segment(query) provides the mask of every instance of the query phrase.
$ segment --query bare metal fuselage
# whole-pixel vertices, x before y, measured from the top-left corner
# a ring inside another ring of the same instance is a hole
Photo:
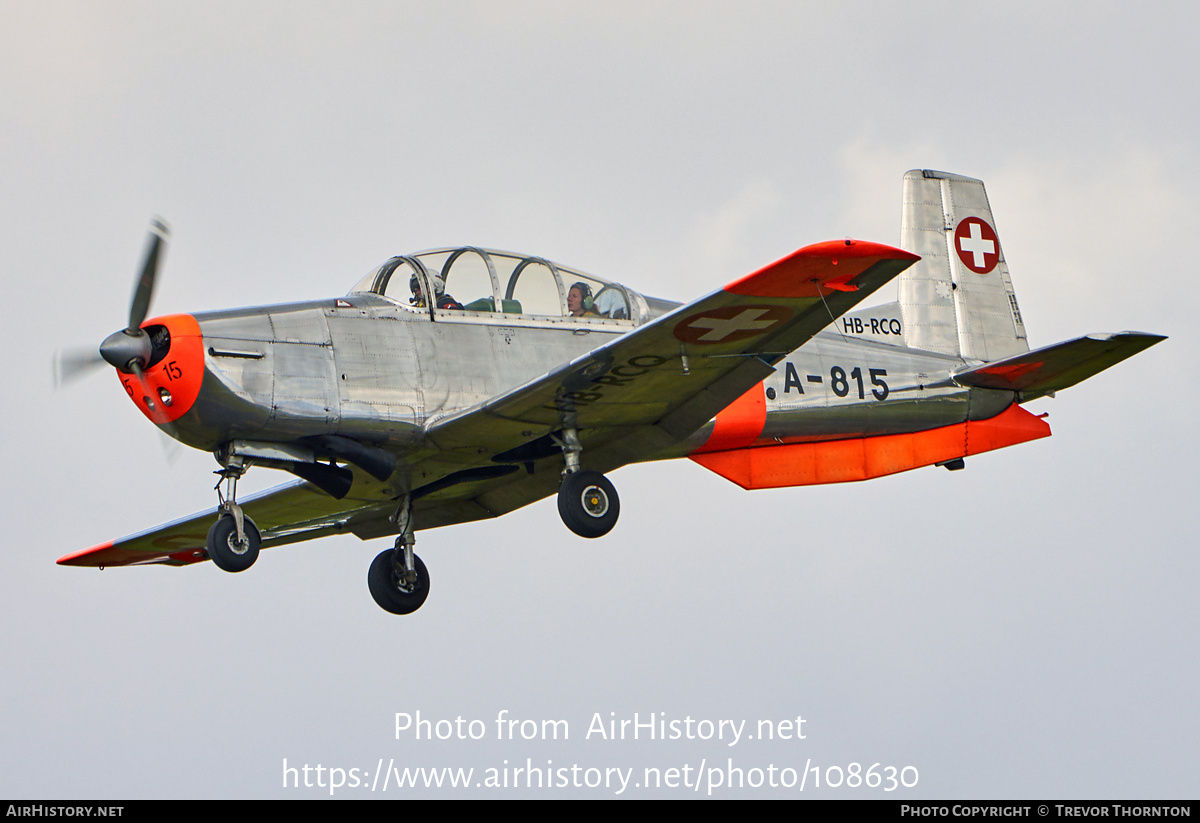
[[[316,435],[335,434],[377,445],[403,457],[421,452],[426,426],[528,382],[634,328],[634,322],[570,318],[551,320],[457,311],[419,312],[377,296],[356,295],[343,299],[195,315],[203,338],[205,372],[201,391],[192,408],[174,423],[173,436],[207,451],[235,439],[285,443]],[[895,321],[892,334],[856,336],[830,329],[781,361],[765,381],[766,423],[756,443],[786,443],[911,432],[994,416],[1014,401],[1012,392],[962,388],[947,378],[965,362],[960,358],[910,349],[890,341],[903,340]],[[711,422],[666,451],[641,455],[642,460],[683,456],[704,445],[714,427]]]

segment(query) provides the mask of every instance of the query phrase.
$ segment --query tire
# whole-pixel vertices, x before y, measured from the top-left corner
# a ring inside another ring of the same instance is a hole
[[[210,529],[207,538],[207,552],[214,565],[227,572],[236,573],[250,568],[258,558],[261,542],[260,534],[255,525],[249,518],[243,517],[243,526],[246,539],[244,545],[239,545],[236,538],[236,525],[232,515],[222,515]]]
[[[414,555],[414,565],[418,580],[411,584],[402,584],[397,578],[393,561],[395,549],[389,549],[380,553],[371,564],[368,574],[368,586],[373,599],[382,609],[393,614],[402,615],[409,614],[420,608],[427,598],[429,591],[429,577],[426,567],[418,556]]]
[[[599,472],[583,470],[567,475],[561,484],[558,495],[558,508],[564,524],[574,533],[584,538],[596,538],[607,534],[616,524],[620,509],[619,499],[613,484]]]

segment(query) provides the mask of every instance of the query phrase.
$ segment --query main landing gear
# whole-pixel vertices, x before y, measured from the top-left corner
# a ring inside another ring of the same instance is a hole
[[[376,603],[384,610],[397,615],[409,614],[417,610],[425,601],[429,592],[429,575],[423,562],[417,555],[412,555],[413,567],[411,571],[405,567],[405,553],[400,549],[389,549],[380,553],[373,561],[368,572],[368,587]]]
[[[558,508],[564,524],[574,533],[585,538],[596,538],[607,534],[615,526],[621,508],[614,485],[599,472],[582,469],[580,463],[581,446],[576,429],[566,429],[556,439],[564,455],[563,477],[558,494]],[[411,496],[406,494],[401,499],[393,518],[400,531],[393,548],[381,552],[370,565],[368,572],[368,588],[375,602],[387,612],[399,615],[410,614],[420,608],[428,597],[430,582],[426,566],[414,552],[415,539]],[[207,538],[207,554],[216,566],[227,572],[243,572],[255,563],[259,553],[261,540],[257,527],[242,511],[236,500],[236,483],[249,466],[243,457],[220,451],[218,458],[222,464],[216,489],[220,503],[218,521],[210,528]]]
[[[236,483],[247,467],[241,457],[231,455],[224,464],[224,468],[218,473],[221,477],[216,486],[219,502],[219,517],[207,534],[207,554],[217,567],[227,572],[241,572],[251,567],[257,559],[261,543],[259,531],[251,519],[245,516],[236,501]],[[225,494],[221,490],[221,484],[225,483]]]
[[[558,509],[564,523],[573,533],[586,538],[596,538],[607,534],[616,524],[620,509],[619,499],[613,484],[599,472],[581,469],[579,457],[582,450],[576,430],[566,428],[558,442],[563,451],[565,464],[562,480],[558,494]]]
[[[413,551],[415,540],[412,519],[412,508],[410,495],[404,495],[394,517],[401,533],[396,539],[394,548],[382,552],[373,561],[368,572],[368,587],[376,603],[384,610],[397,615],[410,614],[421,607],[429,594],[429,576],[425,565]]]

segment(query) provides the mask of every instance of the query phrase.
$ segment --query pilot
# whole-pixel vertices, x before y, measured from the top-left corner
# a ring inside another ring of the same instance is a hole
[[[567,307],[570,316],[579,317],[598,314],[592,308],[592,291],[589,285],[579,280],[570,287],[567,297]]]
[[[438,276],[434,275],[431,278],[436,299],[436,307],[440,309],[447,309],[462,310],[462,305],[451,296],[445,293],[444,281]],[[418,307],[427,307],[418,276],[414,273],[410,278],[410,289],[412,293],[411,304]]]

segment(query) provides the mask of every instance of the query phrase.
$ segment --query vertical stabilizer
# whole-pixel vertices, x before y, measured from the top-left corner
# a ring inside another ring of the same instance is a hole
[[[904,175],[901,247],[923,258],[899,276],[899,296],[907,346],[988,362],[1028,351],[1026,334],[988,200],[982,181],[939,171],[913,169]]]

